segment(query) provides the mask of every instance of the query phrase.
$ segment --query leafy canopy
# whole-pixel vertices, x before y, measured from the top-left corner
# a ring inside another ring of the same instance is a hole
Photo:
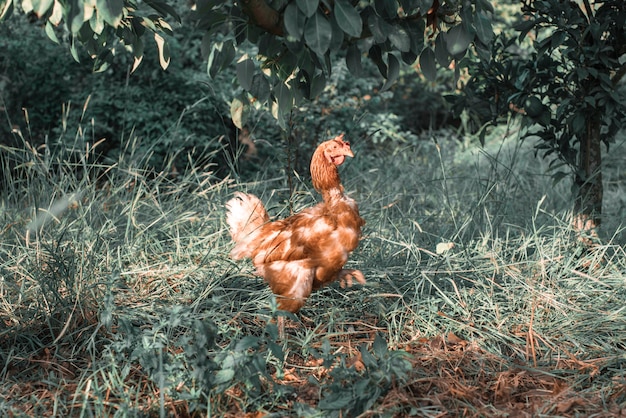
[[[447,67],[464,57],[471,44],[487,50],[494,37],[491,23],[493,8],[489,0],[239,0],[198,0],[186,11],[159,0],[75,0],[64,2],[57,0],[9,0],[2,9],[0,20],[8,17],[15,9],[34,14],[45,22],[46,34],[57,43],[59,28],[69,35],[69,43],[73,56],[78,60],[77,44],[83,44],[98,69],[105,68],[120,45],[132,53],[135,59],[133,70],[141,63],[147,38],[154,38],[159,52],[161,66],[166,69],[170,60],[166,37],[173,31],[170,21],[183,22],[181,15],[188,15],[199,29],[205,32],[203,50],[208,54],[207,71],[212,78],[221,70],[236,61],[237,79],[244,92],[234,99],[230,108],[235,125],[243,126],[249,106],[268,106],[283,128],[293,106],[318,96],[324,88],[336,60],[345,60],[348,69],[356,78],[361,75],[362,58],[366,57],[373,61],[384,79],[383,90],[390,88],[399,76],[402,63],[412,65],[417,61],[427,79],[435,79],[437,66]]]

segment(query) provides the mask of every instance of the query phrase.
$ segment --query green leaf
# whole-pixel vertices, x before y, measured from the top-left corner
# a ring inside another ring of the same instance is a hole
[[[241,130],[245,124],[244,111],[245,105],[239,98],[235,98],[231,101],[230,110],[231,119],[234,125]]]
[[[355,38],[361,35],[363,23],[360,15],[354,7],[346,0],[336,0],[334,8],[334,16],[337,22],[345,33]]]
[[[421,11],[424,16],[432,6],[434,0],[419,0],[418,2],[420,11]]]
[[[326,78],[323,72],[321,72],[314,76],[311,81],[310,86],[310,93],[311,99],[318,97],[323,91],[326,85]]]
[[[390,19],[396,18],[398,9],[397,10],[397,5],[396,1],[392,0],[374,0],[374,8],[377,13],[383,18]]]
[[[249,336],[245,336],[238,341],[235,346],[235,351],[238,352],[242,352],[246,351],[251,348],[255,348],[258,347],[259,342],[259,338],[258,337],[247,335]]]
[[[4,0],[4,4],[0,7],[0,22],[12,15],[13,9],[13,1],[11,0]]]
[[[322,410],[340,410],[350,405],[353,401],[352,396],[346,396],[346,394],[340,391],[335,392],[330,392],[330,394],[321,399],[318,404],[318,408]]]
[[[495,9],[490,0],[479,0],[477,4],[477,9],[480,9],[485,10],[490,13],[495,13]]]
[[[380,46],[374,44],[369,51],[369,56],[372,61],[376,64],[381,74],[384,78],[387,78],[387,67],[382,58],[382,52]]]
[[[34,11],[34,7],[31,0],[22,0],[21,7],[23,13],[28,14]],[[8,1],[10,3],[13,3],[13,1]],[[7,0],[1,0],[3,1],[7,1]],[[5,7],[3,4],[3,8]]]
[[[181,18],[175,8],[165,2],[161,1],[153,0],[143,0],[163,17],[169,15],[175,18],[178,23],[181,23]]]
[[[419,6],[419,0],[399,0],[400,5],[405,13],[409,15],[410,15],[413,10]]]
[[[207,73],[211,78],[215,78],[221,67],[223,63],[223,55],[220,48],[216,45],[214,45],[210,52],[207,62]],[[223,49],[223,44],[221,46]]]
[[[306,22],[304,30],[304,38],[306,43],[314,52],[320,56],[323,56],[328,50],[330,45],[332,34],[332,26],[322,13],[318,11],[311,16]]]
[[[253,76],[253,79],[250,88],[250,94],[262,103],[266,102],[270,96],[270,85],[264,74],[258,73]]]
[[[100,12],[105,20],[111,27],[117,28],[121,21],[123,13],[123,0],[96,0],[96,8],[99,14]]]
[[[378,364],[376,358],[369,352],[365,346],[366,345],[362,345],[358,348],[361,354],[361,358],[364,365],[368,368],[377,368]]]
[[[244,90],[248,91],[251,89],[253,77],[255,73],[255,66],[253,61],[245,55],[237,62],[236,68],[237,78],[240,85]]]
[[[281,346],[276,343],[273,341],[268,341],[268,345],[272,354],[280,363],[284,362],[284,352]]]
[[[131,69],[131,74],[138,68],[143,60],[143,55],[137,56],[137,54],[134,58],[133,63],[133,65]]]
[[[551,115],[550,108],[541,102],[541,99],[536,96],[528,96],[524,102],[524,108],[526,115],[532,119],[534,123],[535,122],[545,127],[549,125],[551,121]]]
[[[143,18],[131,20],[132,29],[135,35],[139,37],[143,36],[146,32],[146,28],[150,29],[153,32],[158,32],[155,22],[148,18]]]
[[[388,34],[391,30],[390,25],[377,15],[375,14],[371,14],[368,19],[368,27],[374,38],[375,43],[379,44],[383,43],[387,40]]]
[[[533,19],[528,19],[530,20],[524,20],[518,23],[513,26],[516,31],[520,32],[520,38],[522,38],[534,27],[537,22],[537,21]]]
[[[226,383],[231,381],[233,378],[235,374],[235,370],[231,368],[227,368],[229,369],[223,369],[218,371],[215,376],[215,382],[213,382],[217,385]]]
[[[467,50],[471,42],[473,37],[466,31],[462,24],[458,24],[450,29],[445,35],[445,39],[447,48],[450,54],[451,55],[456,58],[463,56]]]
[[[33,12],[39,17],[41,17],[46,14],[51,7],[54,1],[55,0],[31,0],[31,4],[33,9]]]
[[[296,3],[298,7],[305,15],[308,18],[312,16],[316,13],[319,4],[319,0],[296,0]]]
[[[560,31],[560,30],[555,32],[550,36],[551,40],[551,48],[554,49],[558,48],[559,46],[563,45],[564,42],[566,37],[566,32],[564,31]]]
[[[85,13],[84,6],[83,2],[80,1],[76,2],[71,2],[68,11],[67,20],[70,30],[73,34],[77,34],[80,30],[85,20]]]
[[[400,64],[398,59],[392,54],[388,54],[387,58],[388,60],[387,78],[382,88],[381,87],[381,92],[388,90],[395,82],[399,76]]]
[[[58,38],[54,30],[54,26],[50,23],[52,22],[47,21],[45,27],[45,32],[49,39],[58,44],[60,43]]]
[[[541,114],[538,119],[538,123],[543,126],[546,127],[550,126],[551,120],[551,115],[550,110],[547,105],[543,105],[544,110]]]
[[[555,187],[565,178],[570,177],[570,172],[557,171],[552,174],[552,183],[553,187]]]
[[[434,49],[435,55],[436,60],[439,65],[444,68],[448,68],[452,60],[448,51],[444,34],[443,33],[439,33],[435,41]]]
[[[170,57],[169,45],[162,36],[161,37],[158,33],[154,33],[154,37],[156,42],[159,55],[159,62],[162,69],[165,70],[169,66],[171,55]]]
[[[581,111],[577,111],[571,118],[571,129],[574,134],[580,135],[580,134],[585,132],[586,125],[586,121],[585,114]]]
[[[353,44],[348,47],[346,55],[346,64],[348,69],[352,75],[359,78],[362,73],[361,55],[362,55],[360,50],[356,44]]]
[[[412,51],[408,51],[406,52],[402,52],[401,54],[402,60],[405,64],[409,65],[413,65],[418,57],[419,56]]]
[[[437,73],[436,66],[435,54],[431,48],[425,48],[420,55],[419,62],[422,73],[428,81],[435,81]]]
[[[284,14],[284,24],[288,34],[298,40],[302,38],[304,31],[304,26],[306,21],[306,17],[294,3],[290,3],[286,8]]]
[[[544,106],[540,98],[536,96],[530,96],[525,99],[524,104],[524,109],[527,115],[532,118],[536,118],[540,116],[540,115],[544,110]]]
[[[476,30],[476,33],[479,39],[483,44],[487,45],[491,43],[494,37],[493,29],[491,23],[490,19],[483,13],[478,13],[476,17],[474,22]]]
[[[391,30],[388,35],[388,38],[392,44],[395,48],[402,52],[406,52],[410,50],[411,46],[411,40],[408,33],[402,26],[398,25],[391,26]]]
[[[287,120],[290,115],[293,108],[293,95],[289,87],[284,82],[279,80],[277,84],[274,87],[273,91],[276,102],[276,110],[275,115],[281,128],[286,129],[287,125]]]
[[[205,32],[205,33],[202,38],[200,46],[200,50],[202,57],[209,57],[213,49],[213,38],[209,32]]]
[[[78,55],[78,51],[76,46],[76,42],[77,42],[76,36],[71,36],[70,48],[70,52],[73,58],[76,62],[80,62],[79,56]]]
[[[336,52],[342,49],[344,45],[345,33],[344,31],[334,18],[329,21],[332,27],[332,31],[331,42],[329,48],[331,52]]]
[[[424,20],[420,20],[409,24],[407,22],[403,22],[404,27],[410,39],[410,50],[416,55],[420,54],[424,47],[424,36],[425,24]]]
[[[372,346],[374,353],[380,358],[387,354],[388,350],[387,342],[385,340],[380,334],[376,334],[376,336]]]
[[[231,64],[232,61],[235,57],[235,49],[232,41],[227,41],[222,43],[216,43],[213,47],[208,57],[207,70],[210,77],[214,78],[220,70]]]
[[[104,31],[105,26],[105,22],[102,15],[99,13],[94,13],[91,17],[89,21],[89,24],[93,32],[99,35]]]
[[[307,71],[302,69],[297,73],[296,80],[291,81],[292,90],[294,94],[294,102],[295,106],[298,106],[306,100],[310,100],[311,98],[310,89],[311,85],[311,81]]]

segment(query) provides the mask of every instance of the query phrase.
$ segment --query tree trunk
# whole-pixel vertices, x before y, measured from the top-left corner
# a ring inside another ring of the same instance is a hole
[[[576,196],[574,205],[573,224],[574,229],[578,232],[581,240],[587,244],[592,244],[591,240],[597,237],[597,229],[601,223],[603,191],[601,164],[602,160],[602,152],[601,148],[602,142],[600,134],[601,130],[601,115],[594,115],[586,119],[586,136],[580,140],[579,164],[575,179]]]

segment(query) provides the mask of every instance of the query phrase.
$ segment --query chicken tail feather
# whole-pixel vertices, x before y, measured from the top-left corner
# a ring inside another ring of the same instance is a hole
[[[226,221],[229,226],[229,231],[232,238],[236,245],[232,255],[240,255],[236,258],[242,258],[250,255],[245,251],[246,244],[254,239],[255,232],[263,225],[269,221],[269,216],[262,202],[254,195],[237,192],[233,198],[228,201],[225,205],[227,209]]]

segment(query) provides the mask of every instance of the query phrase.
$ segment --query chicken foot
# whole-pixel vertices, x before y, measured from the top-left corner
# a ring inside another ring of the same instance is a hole
[[[352,269],[342,269],[338,274],[338,278],[339,284],[341,288],[351,287],[353,284],[353,280],[361,284],[365,284],[366,282],[365,278],[363,274],[360,270]]]

